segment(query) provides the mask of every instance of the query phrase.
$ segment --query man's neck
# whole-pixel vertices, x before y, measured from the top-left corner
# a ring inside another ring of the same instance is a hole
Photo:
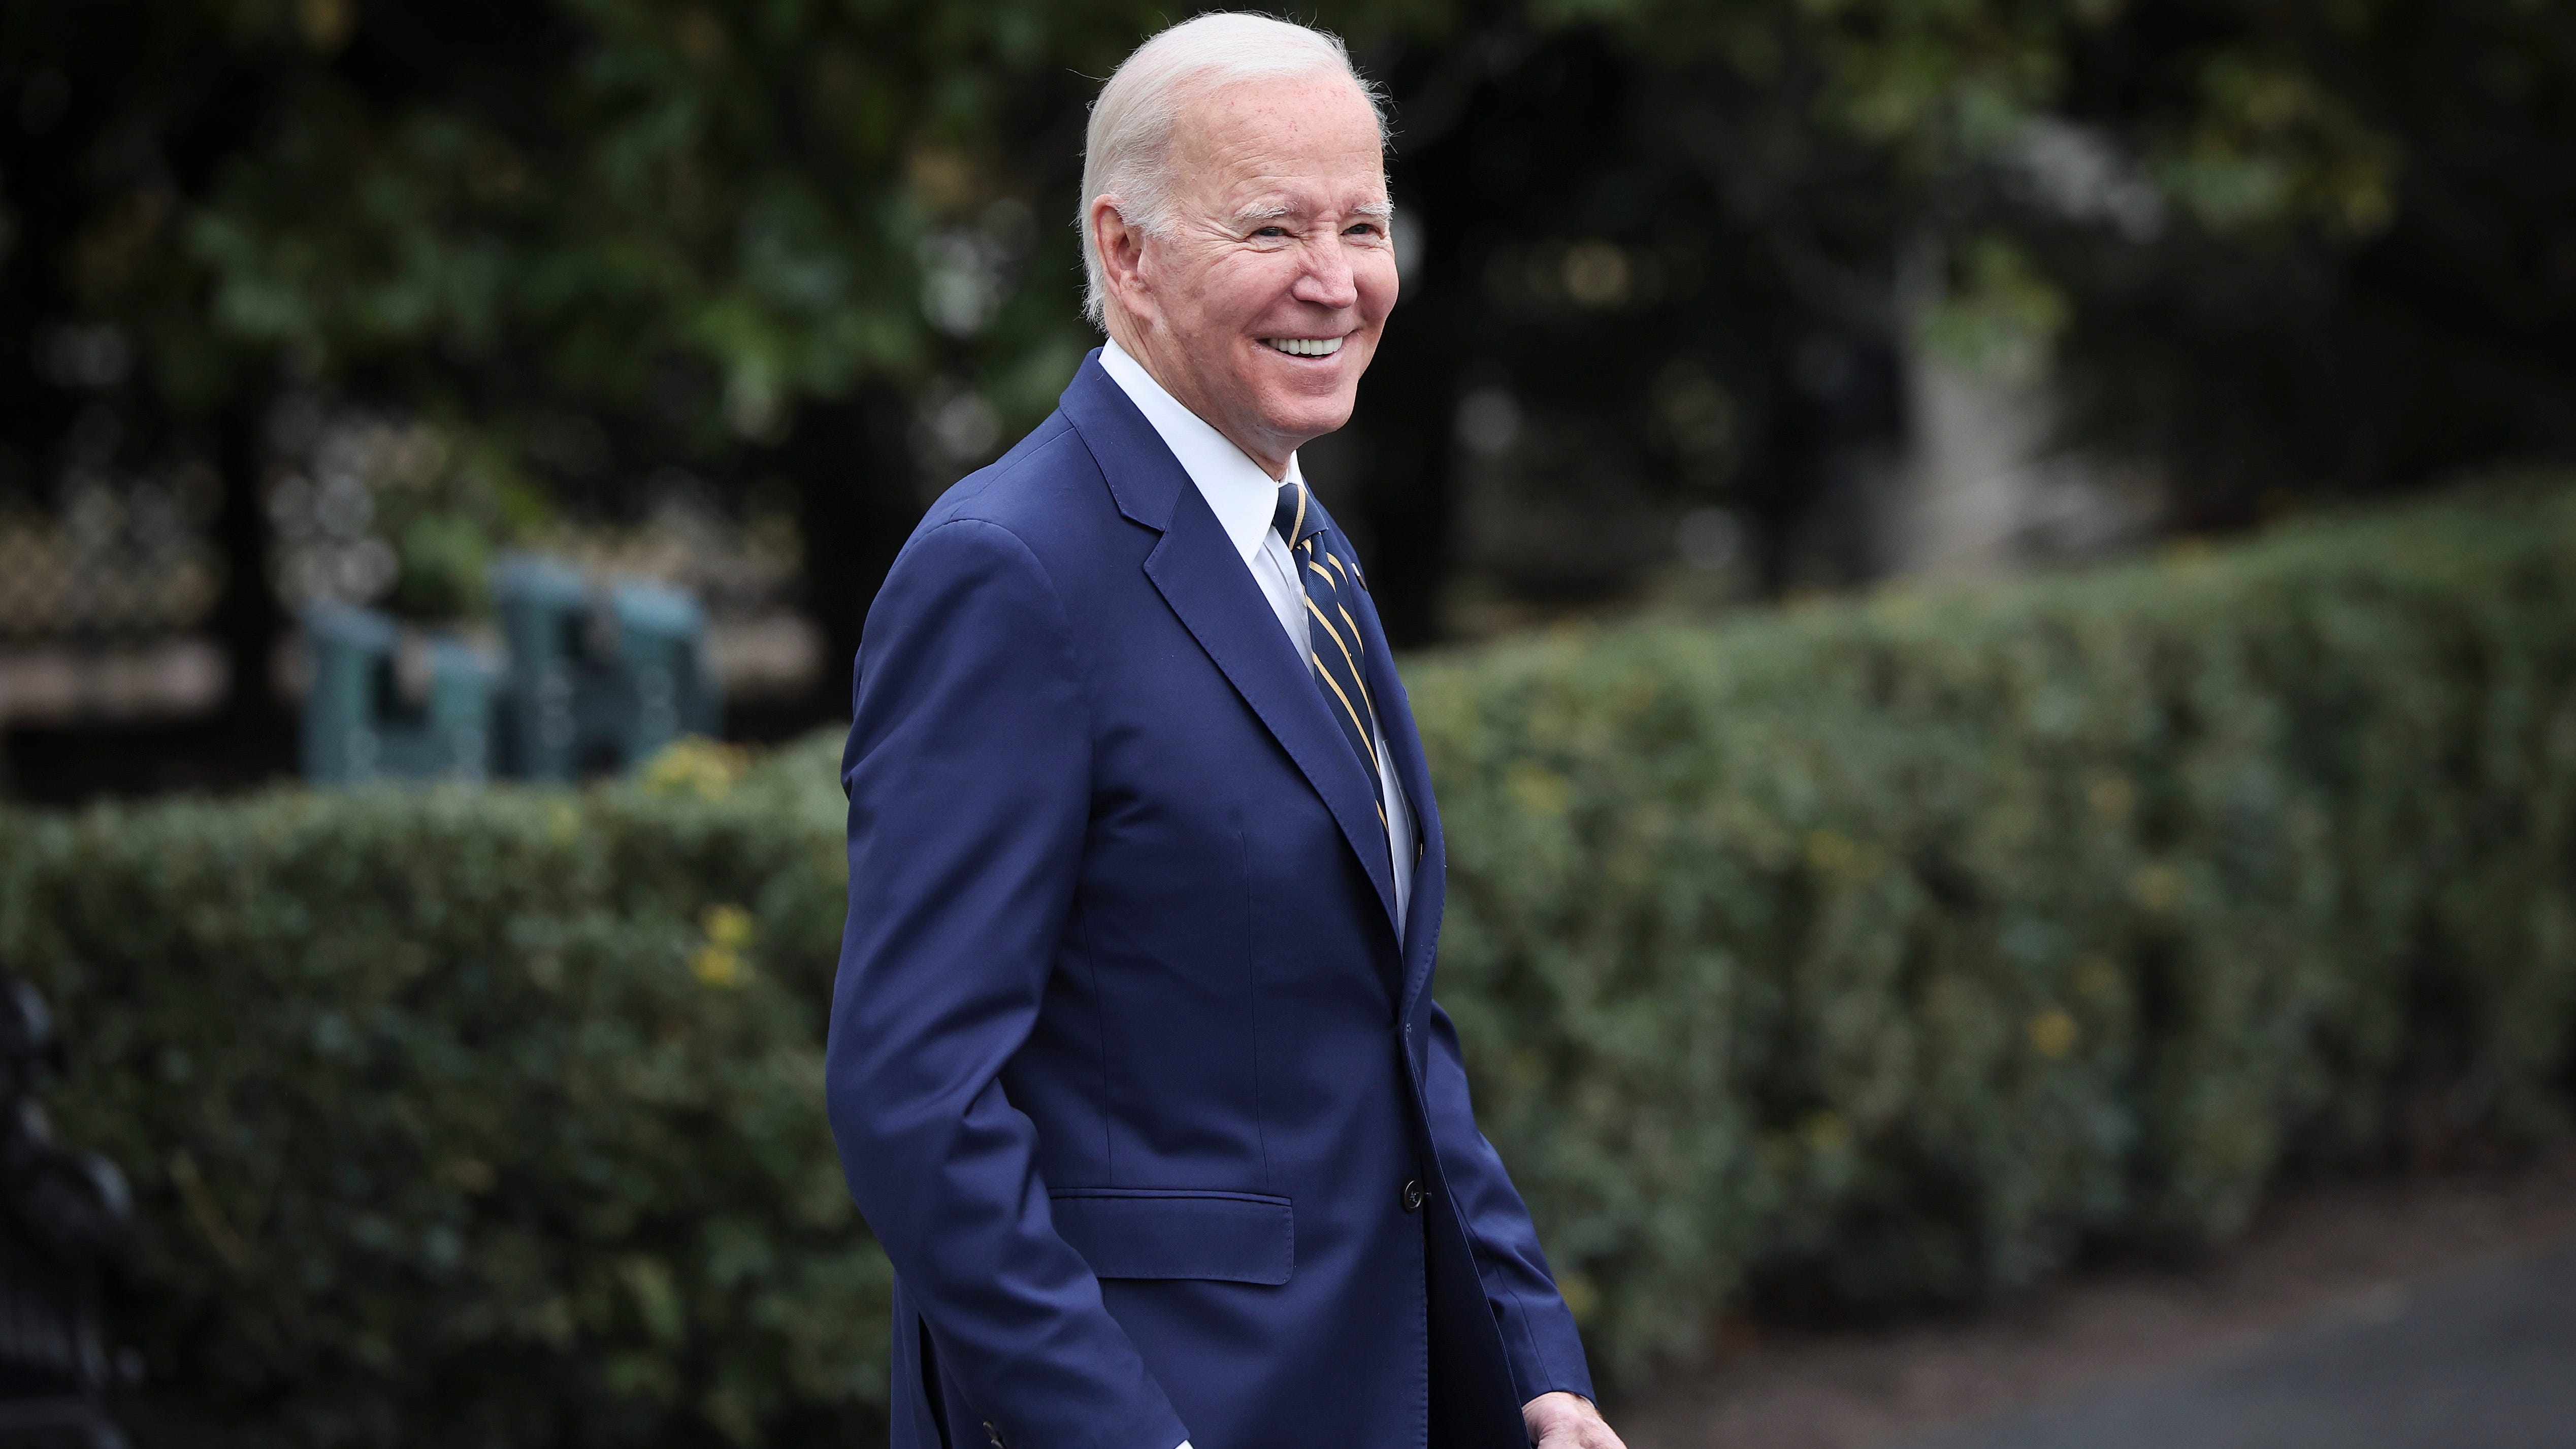
[[[1173,399],[1215,429],[1275,481],[1284,481],[1293,446],[1274,456],[1249,440],[1195,386],[1195,374],[1179,364],[1177,357],[1165,356],[1157,343],[1168,344],[1168,336],[1141,326],[1135,319],[1113,309],[1106,328],[1110,337]]]

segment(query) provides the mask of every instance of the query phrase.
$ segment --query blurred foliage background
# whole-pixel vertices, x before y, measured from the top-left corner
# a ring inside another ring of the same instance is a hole
[[[1392,92],[1406,297],[1352,427],[1309,460],[1370,554],[1392,631],[1415,645],[1633,596],[1677,558],[1727,567],[1730,597],[1862,582],[1906,566],[1908,516],[1884,504],[1896,459],[1938,427],[1935,366],[2038,392],[2041,440],[2146,480],[2148,530],[2234,528],[2317,497],[2423,487],[2474,463],[2576,451],[2576,14],[2545,0],[1392,0],[1313,7]],[[859,620],[888,559],[929,497],[1040,418],[1093,337],[1077,318],[1074,193],[1087,98],[1136,40],[1181,12],[1104,0],[444,0],[12,0],[0,9],[0,516],[107,506],[184,520],[204,542],[149,568],[222,655],[224,724],[193,748],[252,761],[283,728],[272,665],[296,599],[335,587],[429,619],[470,613],[490,551],[577,520],[635,518],[676,498],[757,538],[820,643],[810,679],[737,727],[774,738],[841,711]],[[432,440],[373,473],[365,543],[310,565],[298,532],[335,526],[326,466],[351,417]]]

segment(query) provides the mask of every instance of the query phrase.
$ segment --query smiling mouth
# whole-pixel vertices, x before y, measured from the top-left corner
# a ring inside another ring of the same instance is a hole
[[[1341,337],[1319,338],[1283,338],[1262,338],[1264,345],[1287,355],[1313,358],[1330,357],[1340,350],[1345,340]]]

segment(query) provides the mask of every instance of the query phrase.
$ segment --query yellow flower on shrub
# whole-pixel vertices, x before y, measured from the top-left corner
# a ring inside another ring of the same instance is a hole
[[[1859,848],[1847,837],[1830,829],[1820,829],[1810,833],[1806,843],[1806,858],[1815,870],[1828,875],[1847,875],[1854,872],[1860,856]]]
[[[1800,1123],[1800,1133],[1809,1152],[1820,1156],[1838,1154],[1849,1150],[1853,1144],[1851,1129],[1847,1121],[1838,1113],[1829,1109],[1819,1109],[1809,1113]]]
[[[1807,838],[1805,853],[1810,866],[1819,874],[1848,883],[1864,882],[1877,875],[1885,863],[1878,850],[1832,829],[1816,829]]]
[[[721,904],[710,907],[701,922],[705,940],[690,959],[690,970],[702,984],[712,988],[732,988],[741,985],[750,970],[741,953],[753,936],[756,922],[750,912],[737,905]]]
[[[692,794],[707,800],[722,798],[743,775],[749,762],[743,749],[701,736],[685,736],[662,748],[644,764],[639,778],[647,792],[663,796]]]
[[[1563,776],[1529,762],[1514,762],[1507,771],[1507,787],[1518,802],[1533,814],[1546,817],[1565,815],[1570,803],[1570,784]]]
[[[2061,1007],[2051,1006],[2033,1015],[2026,1024],[2026,1031],[2033,1050],[2044,1059],[2055,1060],[2065,1057],[2074,1049],[2080,1039],[2080,1026],[2074,1017]]]
[[[2123,992],[2123,981],[2118,967],[2103,955],[2089,954],[2075,961],[2072,974],[2073,983],[2081,994],[2097,1003],[2117,1001]]]
[[[2131,895],[2138,905],[2149,912],[2158,915],[2170,914],[2181,903],[2184,887],[2180,874],[2171,865],[2151,864],[2139,868],[2131,879]]]
[[[2088,798],[2096,812],[2110,822],[2126,822],[2135,807],[2135,790],[2129,779],[2116,775],[2103,775],[2095,778],[2088,788]]]

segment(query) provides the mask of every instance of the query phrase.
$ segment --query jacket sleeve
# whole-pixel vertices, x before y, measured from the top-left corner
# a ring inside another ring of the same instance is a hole
[[[1522,1405],[1545,1393],[1562,1390],[1595,1397],[1576,1323],[1556,1286],[1526,1207],[1493,1147],[1476,1126],[1459,1040],[1449,1016],[1434,1002],[1429,1006],[1424,1085],[1430,1127],[1443,1173],[1469,1239],[1486,1296],[1500,1332],[1518,1400]]]
[[[991,522],[954,519],[917,536],[898,559],[868,616],[855,684],[853,728],[842,767],[850,802],[848,914],[827,1039],[828,1111],[852,1194],[926,1323],[941,1363],[1008,1444],[1070,1449],[1174,1449],[1187,1432],[1124,1330],[1106,1313],[1097,1277],[1053,1229],[1031,1120],[1005,1097],[1000,1074],[1032,1030],[1073,895],[1089,809],[1090,724],[1065,612],[1040,563],[1015,534]]]

